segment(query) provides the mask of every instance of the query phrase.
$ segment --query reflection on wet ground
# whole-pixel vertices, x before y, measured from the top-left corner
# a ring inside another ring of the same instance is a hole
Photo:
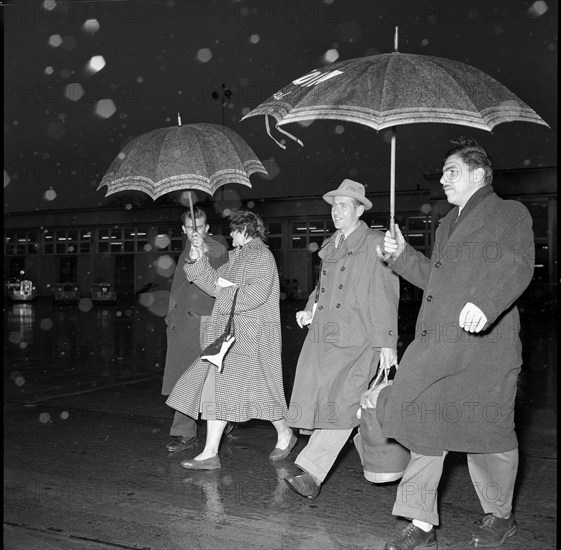
[[[4,355],[5,400],[9,402],[31,402],[46,396],[57,395],[62,391],[69,393],[110,386],[119,383],[160,378],[163,374],[166,345],[165,334],[164,309],[160,307],[147,308],[141,305],[123,304],[112,306],[99,306],[82,309],[78,306],[54,306],[49,300],[33,303],[4,303],[5,346]],[[533,311],[530,307],[521,306],[524,363],[519,380],[518,406],[556,409],[557,383],[556,357],[557,353],[556,316],[550,309]],[[283,347],[283,366],[286,392],[289,397],[297,358],[306,334],[294,324],[294,313],[303,307],[303,302],[285,302],[282,309]],[[400,315],[401,333],[398,351],[400,355],[411,340],[418,305],[401,306]]]
[[[290,458],[274,464],[266,459],[277,438],[269,423],[251,422],[238,426],[220,447],[222,469],[199,473],[182,469],[178,462],[200,452],[195,449],[177,454],[165,453],[172,413],[160,393],[165,347],[165,326],[161,309],[128,304],[82,308],[75,306],[54,307],[48,300],[35,303],[4,303],[4,419],[5,455],[4,538],[6,547],[67,550],[125,548],[162,550],[263,548],[280,549],[378,549],[406,523],[390,515],[397,484],[373,485],[366,481],[352,442],[344,448],[317,501],[304,500],[290,491],[282,479],[295,471],[294,459],[308,439],[302,435]],[[510,550],[555,549],[557,443],[556,438],[556,315],[527,307],[522,309],[524,358],[517,401],[517,428],[522,452],[515,506],[520,531],[504,546]],[[464,455],[452,453],[447,461],[440,496],[441,526],[437,532],[440,550],[462,550],[481,511],[470,481]],[[289,397],[296,360],[306,333],[294,324],[294,315],[303,302],[282,303],[284,378]],[[400,354],[409,342],[418,307],[402,306]],[[204,438],[205,428],[201,424],[199,438]]]
[[[112,385],[116,383],[158,378],[162,375],[165,355],[165,325],[163,319],[143,307],[115,306],[93,307],[85,312],[76,306],[55,306],[47,302],[4,304],[6,342],[4,376],[13,382],[5,386],[7,400],[30,401],[61,392],[73,392]]]

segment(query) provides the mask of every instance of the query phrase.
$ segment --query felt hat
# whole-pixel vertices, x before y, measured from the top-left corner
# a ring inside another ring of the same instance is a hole
[[[345,179],[336,190],[331,191],[323,195],[323,199],[331,205],[335,196],[342,196],[354,198],[363,204],[366,211],[373,207],[371,201],[366,198],[364,185],[350,179]]]

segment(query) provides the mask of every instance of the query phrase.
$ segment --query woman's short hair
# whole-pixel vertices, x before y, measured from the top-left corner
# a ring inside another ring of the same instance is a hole
[[[243,234],[244,233],[249,237],[253,238],[257,237],[264,241],[266,240],[266,232],[264,223],[258,215],[250,211],[242,210],[232,211],[230,215],[230,229],[233,231],[238,231]]]

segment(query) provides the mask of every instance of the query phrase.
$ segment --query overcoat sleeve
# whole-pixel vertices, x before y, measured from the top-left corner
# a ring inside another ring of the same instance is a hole
[[[382,261],[378,258],[373,249],[371,253],[375,256],[374,271],[372,275],[369,295],[370,301],[369,305],[373,324],[372,331],[372,346],[378,348],[390,348],[397,349],[398,333],[399,280],[399,277]]]
[[[218,271],[210,265],[209,260],[204,254],[199,260],[192,264],[185,263],[183,269],[188,280],[194,283],[205,292],[211,296],[216,296],[216,287],[219,277]]]
[[[250,257],[245,256],[244,261],[246,261],[244,281],[237,284],[238,292],[236,300],[235,313],[250,311],[259,307],[266,303],[272,292],[277,270],[275,261],[273,255],[265,248],[254,248]],[[216,305],[221,313],[226,314],[230,312],[235,291],[236,286],[231,286],[218,289],[216,296]]]
[[[388,262],[388,266],[399,275],[411,283],[425,291],[430,276],[431,266],[431,261],[423,254],[406,243],[405,249],[397,259],[392,259]]]
[[[494,236],[493,241],[488,242],[483,255],[482,267],[484,284],[473,285],[464,290],[464,299],[465,303],[471,302],[481,309],[488,319],[488,325],[493,324],[501,314],[509,308],[521,295],[528,286],[533,276],[535,260],[535,247],[532,226],[532,218],[525,206],[514,201],[508,201],[508,220],[500,235]]]

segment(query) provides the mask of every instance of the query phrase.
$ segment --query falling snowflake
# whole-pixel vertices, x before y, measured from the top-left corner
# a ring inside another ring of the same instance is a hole
[[[102,118],[109,118],[116,112],[116,108],[115,104],[112,99],[104,99],[97,102],[95,109],[95,114]]]
[[[84,22],[83,27],[84,31],[89,32],[87,33],[93,34],[99,30],[100,26],[98,20],[94,18],[95,19],[89,19]]]
[[[49,37],[48,43],[51,47],[55,47],[55,48],[59,47],[62,43],[63,41],[61,36],[57,34]]]
[[[104,57],[100,55],[97,55],[92,57],[89,61],[86,69],[90,74],[94,74],[104,68],[106,64]]]
[[[324,54],[323,58],[325,62],[331,63],[335,61],[339,58],[339,53],[337,49],[334,48],[329,50]]]
[[[203,63],[206,63],[211,60],[212,56],[212,51],[208,48],[203,48],[198,50],[197,55],[197,60]]]

